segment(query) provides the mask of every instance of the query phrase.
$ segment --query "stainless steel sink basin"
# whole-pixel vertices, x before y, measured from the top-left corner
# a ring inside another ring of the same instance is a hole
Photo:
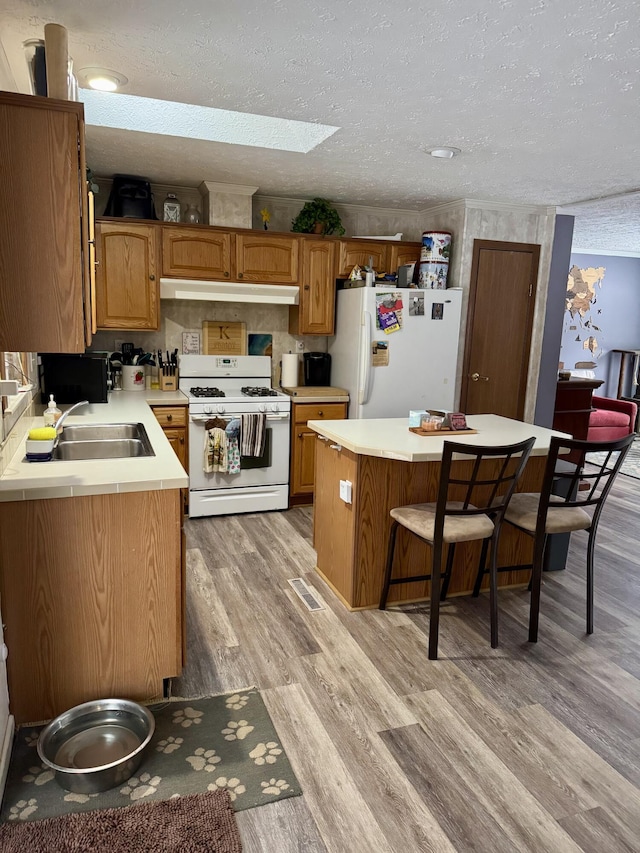
[[[142,423],[114,423],[110,424],[91,424],[69,425],[64,427],[60,439],[60,443],[66,442],[113,439],[132,439],[146,437],[146,432]]]
[[[65,461],[78,460],[147,457],[155,455],[143,424],[139,423],[125,423],[121,424],[107,424],[75,425],[65,427],[53,452],[53,459]]]

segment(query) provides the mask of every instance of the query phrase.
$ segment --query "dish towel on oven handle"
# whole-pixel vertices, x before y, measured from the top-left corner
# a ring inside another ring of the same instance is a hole
[[[258,457],[262,455],[264,451],[266,436],[266,413],[241,414],[240,452],[241,456]]]
[[[210,473],[217,472],[226,473],[228,469],[228,442],[225,430],[217,427],[205,431],[203,469],[205,473]]]
[[[241,466],[239,442],[240,428],[240,419],[234,417],[228,424],[225,430],[228,444],[227,451],[228,473],[232,475],[240,474]]]

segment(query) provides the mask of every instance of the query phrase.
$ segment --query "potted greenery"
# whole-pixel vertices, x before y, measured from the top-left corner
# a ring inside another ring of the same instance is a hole
[[[292,222],[292,231],[302,233],[314,233],[328,235],[335,233],[341,236],[345,234],[345,230],[341,223],[340,216],[330,202],[321,198],[316,198],[312,201],[306,202],[298,215]]]

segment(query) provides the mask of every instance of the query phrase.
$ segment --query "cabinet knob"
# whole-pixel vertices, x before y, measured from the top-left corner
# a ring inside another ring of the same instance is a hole
[[[227,271],[224,272],[224,277],[227,277],[227,279],[230,275],[231,274]]]
[[[172,414],[167,414],[167,421],[172,421]]]
[[[304,290],[308,291],[310,288],[310,286],[308,285],[304,285]]]
[[[185,441],[184,436],[181,436],[179,440],[180,442],[180,444],[184,444]]]
[[[238,278],[242,279],[243,277],[243,273],[239,273],[238,276]]]
[[[155,280],[155,275],[153,274],[152,273],[149,277],[150,280],[153,281]]]
[[[303,437],[303,433],[298,433],[298,436],[297,436],[299,439]]]
[[[322,417],[323,415],[324,414],[322,410],[319,410],[318,413],[317,413],[319,417]]]

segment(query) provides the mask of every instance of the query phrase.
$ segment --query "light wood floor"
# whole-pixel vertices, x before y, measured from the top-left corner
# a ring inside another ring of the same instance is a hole
[[[567,570],[544,576],[539,644],[527,644],[528,592],[514,589],[500,592],[500,649],[490,649],[488,599],[456,598],[445,603],[441,612],[440,661],[427,661],[428,612],[423,604],[390,611],[347,612],[314,572],[315,554],[311,544],[312,509],[188,521],[188,664],[173,693],[186,696],[219,693],[257,684],[261,690],[305,795],[237,814],[246,853],[428,851],[595,851],[640,851],[640,550],[638,539],[640,481],[620,475],[605,509],[596,550],[596,611],[594,636],[585,636],[584,534],[574,535]],[[326,610],[310,614],[291,590],[287,578],[304,576],[326,603]]]

